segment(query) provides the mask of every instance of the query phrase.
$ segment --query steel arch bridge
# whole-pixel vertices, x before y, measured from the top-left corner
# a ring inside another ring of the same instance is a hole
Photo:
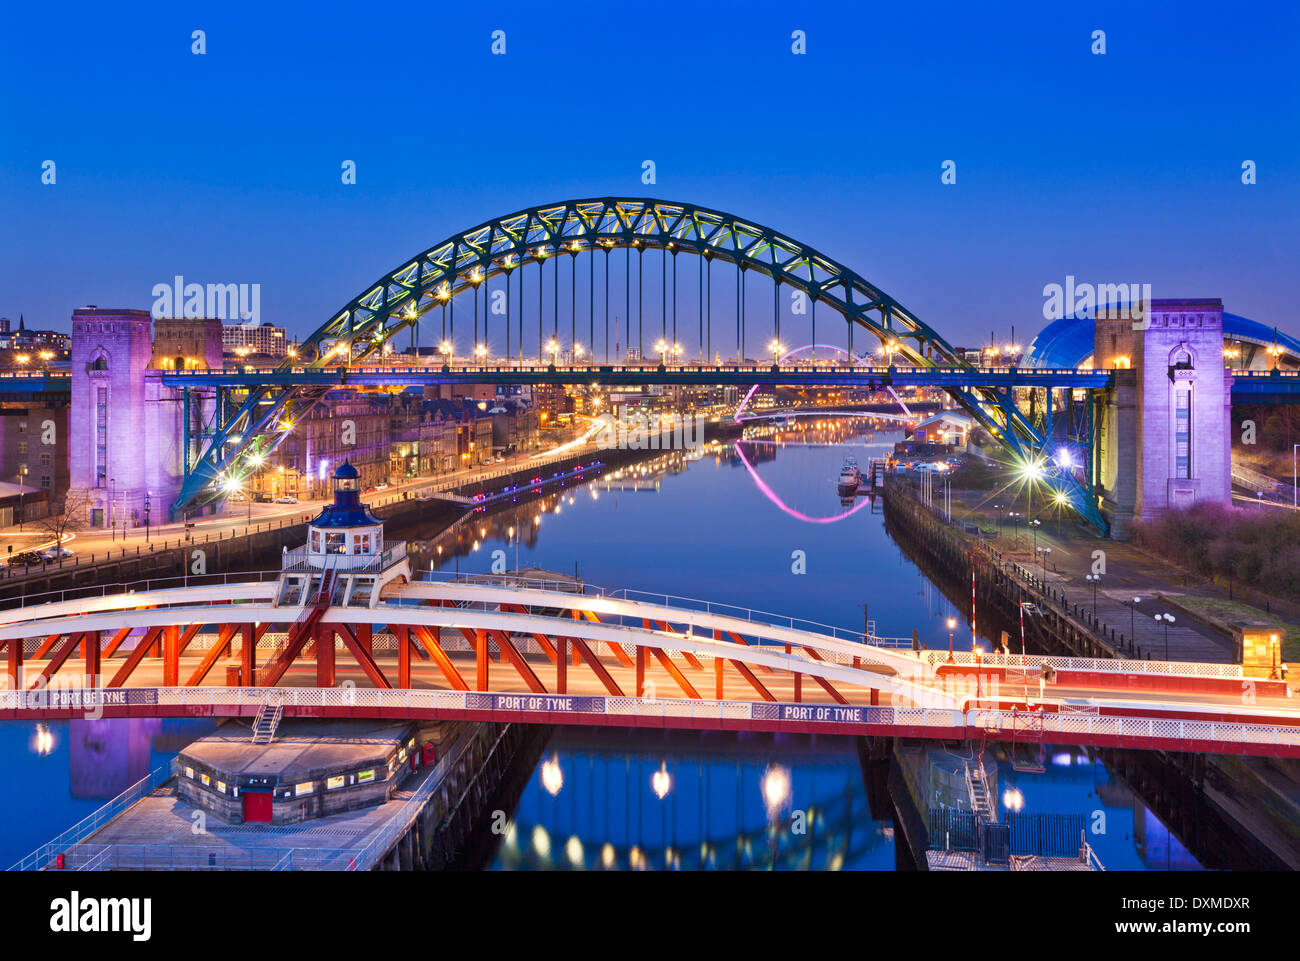
[[[338,366],[338,354],[352,363],[383,357],[384,346],[430,311],[493,278],[557,256],[621,249],[690,253],[773,278],[776,298],[782,283],[807,295],[813,305],[826,304],[845,318],[850,332],[858,326],[914,367],[975,370],[954,347],[889,295],[846,266],[812,248],[754,221],[692,204],[643,198],[601,198],[565,201],[516,211],[448,238],[383,276],[303,341],[296,358],[286,359],[277,372],[314,372]],[[287,383],[251,387],[241,406],[227,413],[220,403],[209,441],[188,470],[172,510],[174,518],[221,497],[220,483],[249,475],[331,388],[318,383]],[[1093,526],[1107,530],[1093,493],[1069,471],[1057,466],[1051,441],[1017,407],[1010,387],[957,385],[943,388],[1013,456]],[[542,339],[539,290],[539,347]],[[775,334],[780,339],[778,311]]]

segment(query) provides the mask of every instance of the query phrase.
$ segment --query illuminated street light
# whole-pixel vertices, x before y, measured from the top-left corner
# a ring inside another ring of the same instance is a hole
[[[948,663],[954,663],[953,646],[953,635],[957,623],[954,617],[948,617],[946,624],[949,634],[949,654]]]

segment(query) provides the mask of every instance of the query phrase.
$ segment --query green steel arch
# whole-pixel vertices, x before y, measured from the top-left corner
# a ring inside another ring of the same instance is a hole
[[[808,246],[751,220],[691,204],[643,198],[601,198],[567,201],[530,208],[495,219],[448,238],[379,279],[301,343],[297,358],[285,360],[280,369],[332,367],[331,350],[346,349],[353,363],[381,355],[385,344],[455,295],[494,277],[554,256],[626,248],[688,252],[756,271],[828,305],[918,367],[970,368],[963,355],[891,297],[852,270]],[[188,473],[172,510],[174,517],[221,496],[220,483],[227,476],[240,477],[274,449],[300,419],[327,393],[326,387],[267,387],[252,391],[240,408],[219,420],[207,445]],[[947,387],[948,393],[1019,461],[1063,496],[1081,516],[1103,531],[1107,529],[1094,495],[1069,472],[1056,466],[1050,443],[1017,408],[1008,389]]]

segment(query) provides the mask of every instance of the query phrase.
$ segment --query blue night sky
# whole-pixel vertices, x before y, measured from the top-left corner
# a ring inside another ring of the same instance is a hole
[[[86,303],[148,309],[153,285],[183,273],[188,281],[262,284],[261,316],[303,336],[384,273],[451,234],[523,206],[588,195],[654,196],[728,210],[776,228],[855,268],[955,342],[984,341],[990,329],[1041,327],[1042,287],[1073,274],[1082,282],[1151,283],[1154,296],[1222,296],[1226,309],[1300,334],[1293,307],[1300,295],[1295,259],[1300,220],[1300,142],[1295,51],[1300,45],[1300,8],[1293,4],[1150,3],[1012,4],[690,2],[574,2],[559,4],[11,4],[0,40],[0,223],[0,315],[66,330],[72,308]],[[207,54],[191,55],[191,30],[206,30]],[[490,54],[492,30],[506,30],[507,55]],[[807,31],[807,55],[791,55],[792,30]],[[1092,30],[1106,30],[1107,55],[1090,54]],[[1258,185],[1241,185],[1241,162],[1258,164]],[[340,163],[355,160],[358,184],[340,183]],[[940,164],[956,161],[957,185],[940,184]],[[41,163],[57,162],[57,184],[41,185]],[[656,161],[657,184],[641,184],[641,162]]]

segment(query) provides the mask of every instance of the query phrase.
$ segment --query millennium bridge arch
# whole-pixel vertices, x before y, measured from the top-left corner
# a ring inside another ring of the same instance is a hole
[[[891,372],[896,357],[921,370],[975,371],[962,354],[901,304],[852,269],[813,248],[752,220],[688,203],[642,198],[600,198],[565,201],[516,211],[451,236],[398,266],[354,297],[306,339],[275,373],[305,375],[380,360],[395,337],[420,323],[431,311],[452,309],[453,327],[456,296],[470,290],[476,297],[480,286],[504,275],[508,303],[511,274],[518,270],[523,302],[522,270],[536,265],[541,282],[547,260],[604,252],[606,272],[610,252],[658,250],[671,257],[674,280],[673,341],[676,345],[676,264],[679,253],[696,254],[710,270],[710,328],[714,261],[737,267],[737,365],[744,363],[744,275],[750,271],[773,280],[773,345],[781,347],[779,299],[782,285],[807,295],[815,331],[817,305],[829,306],[846,324],[850,353],[854,330],[864,331],[883,345]],[[191,462],[171,511],[175,518],[222,497],[222,487],[251,473],[331,388],[288,376],[248,390],[245,401],[227,412],[222,404],[201,452]],[[1050,439],[1018,409],[1008,386],[985,386],[961,378],[941,385],[1021,465],[1096,528],[1107,529],[1094,496],[1073,473],[1058,466]],[[593,362],[582,379],[610,382],[615,369]],[[538,284],[538,355],[543,355],[542,283]],[[868,371],[860,374],[863,387],[889,379]],[[558,345],[553,335],[549,348],[553,373]],[[474,355],[482,359],[476,324]],[[527,383],[520,344],[520,380]],[[558,304],[558,263],[552,284]],[[591,323],[594,350],[595,312],[593,303]],[[663,353],[657,371],[667,373]]]

